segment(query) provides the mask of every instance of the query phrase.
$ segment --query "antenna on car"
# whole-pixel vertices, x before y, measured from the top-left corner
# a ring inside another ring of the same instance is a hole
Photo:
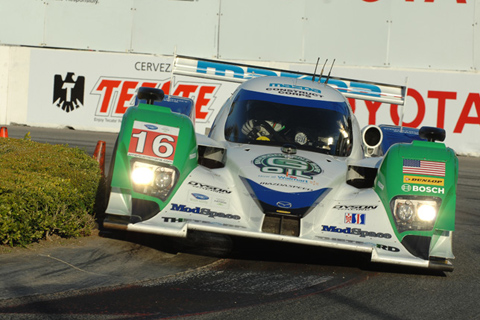
[[[333,60],[333,61],[329,72],[327,78],[325,82],[325,85],[327,85],[330,77],[331,72],[333,68],[333,66],[335,62],[336,59]]]
[[[320,74],[319,81],[318,80],[319,84],[321,81],[321,77],[322,79],[324,69],[326,64],[328,61],[328,60],[327,58],[323,66]]]
[[[406,97],[408,89],[408,75],[405,80],[405,90],[404,94],[405,98],[403,103],[401,106],[401,116],[399,122],[400,120],[400,132],[403,132],[403,121],[406,104]]]
[[[313,75],[312,80],[312,82],[315,82],[315,78],[318,65],[320,57],[318,57],[317,60]]]
[[[174,68],[175,69],[173,65],[171,68],[170,82],[169,87],[169,92],[167,96],[167,101],[171,100],[170,99],[170,96],[173,95],[173,88],[175,80],[175,76],[173,72]],[[173,63],[174,65],[176,63],[177,51],[177,46],[175,44],[174,48]]]

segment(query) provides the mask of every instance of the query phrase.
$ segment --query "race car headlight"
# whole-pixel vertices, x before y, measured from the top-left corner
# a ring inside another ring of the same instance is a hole
[[[410,221],[412,218],[414,214],[414,207],[412,202],[410,201],[405,201],[404,203],[400,203],[398,204],[397,217],[402,221]]]
[[[142,162],[143,161],[134,161],[132,165],[131,178],[134,191],[159,198],[163,201],[167,198],[177,181],[178,177],[178,171],[173,167]]]
[[[411,230],[424,231],[432,230],[436,220],[438,210],[442,201],[438,198],[423,198],[415,197],[409,198],[397,197],[392,200],[392,211],[397,229],[400,232]]]
[[[436,209],[434,206],[427,204],[423,204],[418,208],[418,212],[417,214],[419,219],[423,221],[433,221],[436,217]]]
[[[154,179],[154,172],[151,166],[142,166],[136,165],[132,171],[131,177],[133,182],[138,185],[150,185]]]
[[[156,187],[163,190],[164,189],[168,189],[172,187],[175,179],[175,172],[173,169],[162,167],[156,169],[155,174],[155,183]]]

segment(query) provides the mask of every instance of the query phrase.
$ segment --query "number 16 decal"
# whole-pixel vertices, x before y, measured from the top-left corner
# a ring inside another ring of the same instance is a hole
[[[178,138],[179,130],[178,128],[161,125],[152,124],[139,121],[135,121],[133,126],[128,155],[145,158],[166,163],[173,163]]]

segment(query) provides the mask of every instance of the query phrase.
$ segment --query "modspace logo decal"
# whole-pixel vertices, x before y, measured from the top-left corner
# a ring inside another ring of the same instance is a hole
[[[68,113],[75,110],[84,105],[85,76],[80,76],[76,77],[74,73],[68,72],[64,79],[60,74],[54,75],[54,84],[53,101],[53,105]]]

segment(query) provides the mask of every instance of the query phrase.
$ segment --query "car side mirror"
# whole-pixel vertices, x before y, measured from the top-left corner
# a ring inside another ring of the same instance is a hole
[[[438,141],[442,142],[445,140],[446,134],[445,130],[440,128],[423,126],[419,130],[419,134],[420,138],[425,139],[430,142],[433,142]]]

